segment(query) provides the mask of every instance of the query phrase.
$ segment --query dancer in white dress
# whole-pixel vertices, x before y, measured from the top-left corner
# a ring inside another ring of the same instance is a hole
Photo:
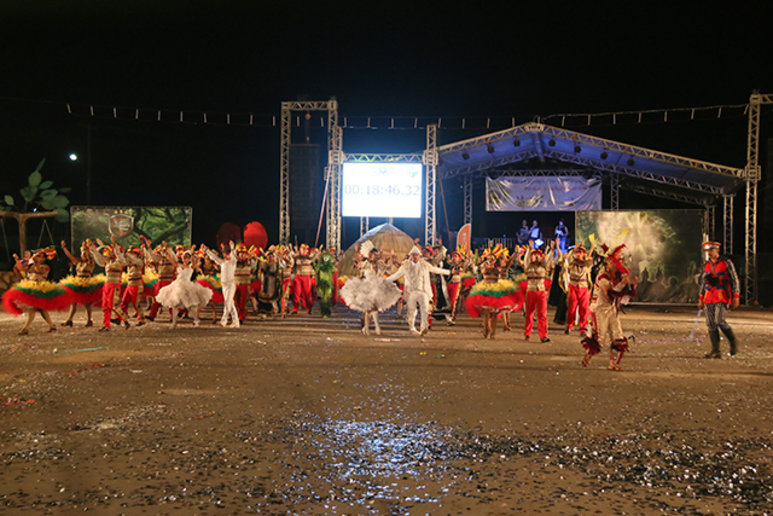
[[[171,308],[172,316],[172,328],[176,328],[177,320],[177,313],[179,309],[185,309],[194,315],[194,326],[200,326],[199,309],[207,305],[212,297],[212,291],[190,280],[193,274],[192,257],[191,250],[185,250],[179,263],[171,250],[167,249],[170,261],[177,264],[177,272],[175,280],[168,285],[161,288],[156,297],[157,302],[166,307]]]
[[[356,264],[361,273],[361,278],[352,278],[348,280],[340,292],[341,297],[350,309],[361,311],[363,315],[362,333],[366,335],[370,334],[369,325],[369,316],[373,321],[375,333],[380,336],[381,332],[378,317],[378,312],[386,310],[395,304],[401,296],[399,288],[392,282],[386,280],[387,265],[379,259],[379,253],[371,241],[364,241],[360,247],[360,256],[368,259],[362,259]]]

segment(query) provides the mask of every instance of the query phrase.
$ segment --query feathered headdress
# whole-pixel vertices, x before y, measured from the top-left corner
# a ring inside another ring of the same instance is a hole
[[[56,256],[56,249],[52,247],[47,247],[49,248],[42,248],[36,251],[34,254],[42,254],[46,260],[53,260]]]

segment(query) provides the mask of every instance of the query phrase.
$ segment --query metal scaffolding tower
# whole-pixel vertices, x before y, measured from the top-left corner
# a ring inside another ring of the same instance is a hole
[[[424,159],[426,179],[425,194],[425,245],[435,246],[436,230],[435,195],[437,155],[437,125],[427,125],[426,144],[426,149],[424,153]]]
[[[463,181],[464,207],[464,224],[472,223],[472,206],[473,184],[473,179],[471,175],[465,175]]]
[[[746,181],[745,236],[745,261],[744,298],[746,304],[756,303],[758,296],[757,243],[757,217],[758,195],[758,183],[761,178],[761,169],[759,163],[759,147],[760,113],[762,104],[773,104],[773,94],[761,94],[756,91],[750,95],[748,119]]]
[[[723,232],[723,245],[724,253],[731,255],[733,254],[733,226],[734,222],[733,215],[733,208],[735,195],[723,195],[723,221],[724,225]]]
[[[328,246],[340,244],[340,210],[338,202],[340,198],[339,178],[340,174],[340,161],[333,159],[340,154],[340,129],[338,125],[338,106],[335,98],[328,101],[286,101],[281,103],[280,130],[280,202],[279,225],[279,243],[288,243],[290,239],[290,172],[291,116],[292,111],[328,111],[327,135],[328,157],[327,173],[328,189],[327,209],[328,213]],[[337,230],[337,242],[331,242],[330,218],[331,210],[335,210],[332,223]]]

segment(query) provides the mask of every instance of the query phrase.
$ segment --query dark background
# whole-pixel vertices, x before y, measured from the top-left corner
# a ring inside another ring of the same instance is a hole
[[[93,205],[189,205],[194,208],[193,239],[211,244],[221,223],[259,221],[267,227],[270,242],[277,240],[279,129],[269,125],[284,100],[338,98],[340,119],[370,116],[516,117],[519,123],[552,113],[613,111],[745,103],[753,89],[773,93],[773,50],[769,27],[772,11],[769,3],[702,4],[679,7],[655,3],[632,7],[623,3],[525,3],[464,5],[395,3],[372,5],[240,2],[5,2],[0,9],[0,148],[0,193],[16,193],[40,158],[47,157],[43,177],[73,187],[72,203],[85,204],[87,132],[91,131]],[[746,163],[746,117],[738,116],[718,120],[572,128],[585,132],[736,167]],[[424,130],[344,129],[345,152],[417,152],[425,147]],[[763,112],[761,158],[764,179],[760,193],[760,251],[770,252],[764,229],[771,219],[768,145],[771,121],[769,106]],[[487,214],[476,204],[474,236],[513,236],[524,214]],[[439,230],[457,229],[461,222],[461,185],[457,180],[444,183],[446,205],[437,204]],[[318,143],[324,164],[325,135],[316,113],[307,128],[293,128],[293,141]],[[258,126],[222,125],[199,123],[202,111],[219,121],[224,113],[253,113]],[[621,208],[693,207],[622,192]],[[440,144],[489,131],[440,129]],[[743,197],[736,198],[736,251],[743,249]],[[344,245],[357,237],[357,220],[344,227]],[[560,214],[539,214],[547,232]],[[421,234],[420,224],[405,226],[415,237]],[[97,118],[87,118],[89,104],[97,107]],[[134,108],[142,108],[142,121],[133,121]],[[154,121],[155,109],[163,110],[163,122]],[[78,162],[68,161],[70,151],[82,156]],[[111,120],[113,106],[123,120]],[[186,123],[174,121],[184,110]]]

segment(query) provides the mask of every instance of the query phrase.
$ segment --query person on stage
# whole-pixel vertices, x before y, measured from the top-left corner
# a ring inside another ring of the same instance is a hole
[[[341,290],[341,296],[345,303],[350,309],[362,312],[362,331],[363,335],[369,335],[369,319],[373,320],[374,330],[377,335],[381,334],[378,316],[378,312],[386,310],[395,304],[401,296],[400,290],[393,282],[384,277],[388,267],[380,258],[380,254],[371,241],[367,240],[361,244],[356,265],[360,272],[360,278],[350,278]]]
[[[621,370],[620,361],[629,347],[628,339],[624,336],[619,317],[621,305],[626,303],[628,298],[635,296],[638,278],[629,276],[629,272],[622,261],[622,251],[624,244],[616,248],[606,259],[603,272],[598,275],[594,286],[590,306],[593,329],[593,334],[582,339],[582,344],[587,353],[582,361],[582,365],[587,367],[591,358],[600,351],[603,346],[608,343],[610,347],[608,369],[615,371]]]
[[[589,292],[591,268],[593,264],[593,253],[595,249],[595,243],[591,245],[590,251],[586,251],[582,243],[578,243],[567,255],[564,262],[568,275],[568,307],[565,333],[569,334],[574,325],[576,315],[579,311],[579,319],[578,324],[581,337],[587,336],[587,323],[589,319],[590,292]]]
[[[86,327],[93,327],[92,312],[92,305],[100,303],[105,276],[101,274],[94,277],[93,272],[96,264],[89,250],[90,240],[86,240],[81,245],[79,257],[74,256],[67,247],[65,241],[61,241],[61,246],[65,254],[75,267],[76,272],[75,276],[69,275],[61,280],[60,283],[70,295],[73,302],[71,306],[66,321],[61,325],[72,327],[77,305],[82,305],[85,309],[87,317]]]
[[[711,350],[704,358],[721,359],[719,329],[725,335],[730,345],[730,355],[735,355],[738,351],[738,341],[731,327],[726,320],[727,310],[738,308],[740,296],[740,285],[735,268],[731,260],[725,256],[720,255],[720,243],[708,241],[701,245],[708,256],[704,264],[704,269],[699,282],[699,309],[704,310],[711,346]]]
[[[24,278],[12,286],[2,297],[2,304],[7,312],[17,316],[26,312],[27,316],[25,322],[17,335],[28,335],[30,326],[36,313],[40,313],[49,327],[48,332],[56,331],[56,327],[52,321],[48,312],[52,310],[58,311],[67,309],[72,302],[71,295],[59,284],[47,280],[51,268],[45,261],[54,259],[56,255],[56,250],[52,248],[38,250],[32,253],[29,260],[22,260],[14,253],[15,268]]]
[[[240,326],[238,315],[234,302],[234,298],[236,287],[234,274],[237,260],[233,241],[229,241],[229,248],[224,250],[224,255],[223,259],[203,245],[201,247],[206,253],[220,268],[220,278],[224,302],[224,311],[220,323],[223,327],[227,326],[229,317],[231,320],[231,327],[236,328]]]
[[[403,262],[398,270],[387,278],[388,281],[395,281],[401,278],[405,278],[404,289],[404,296],[407,306],[407,318],[410,331],[414,334],[426,335],[428,328],[430,302],[432,291],[430,273],[449,275],[450,271],[432,265],[421,258],[422,252],[415,244],[409,252],[409,258]],[[415,323],[418,304],[420,315],[420,329],[416,330]]]

